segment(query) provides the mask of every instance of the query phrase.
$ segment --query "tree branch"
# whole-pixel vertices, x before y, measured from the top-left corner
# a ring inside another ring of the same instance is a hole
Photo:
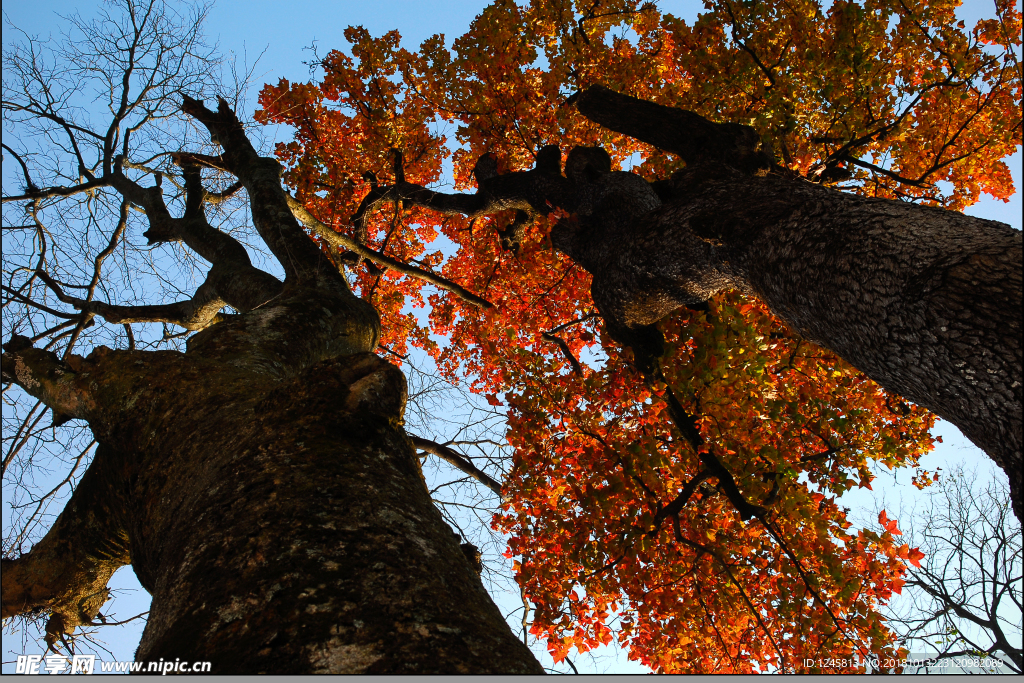
[[[531,171],[520,171],[482,179],[478,173],[479,192],[472,194],[457,193],[453,194],[440,193],[412,183],[403,182],[390,186],[381,186],[372,189],[351,219],[359,230],[364,225],[369,213],[385,202],[401,201],[407,206],[425,207],[443,215],[463,215],[472,218],[511,209],[537,213],[546,215],[550,210],[545,202],[548,188],[558,190],[556,178],[544,178],[547,182],[536,182],[541,179]],[[486,154],[478,164],[488,158]],[[554,187],[547,188],[548,183]]]
[[[731,123],[714,123],[693,112],[666,106],[620,94],[600,85],[595,85],[569,99],[579,112],[595,123],[677,155],[689,165],[705,163],[723,163],[752,174],[770,169],[773,165],[770,154],[762,148],[760,139],[753,127]]]
[[[127,464],[125,458],[101,443],[92,462],[63,511],[48,533],[26,554],[18,558],[2,560],[3,579],[0,612],[4,618],[37,610],[48,610],[52,614],[45,627],[47,644],[52,650],[60,637],[73,633],[77,626],[90,624],[110,595],[106,585],[114,571],[130,562],[128,538],[124,522],[124,486]]]
[[[63,187],[52,187],[32,190],[20,195],[11,195],[2,197],[2,203],[18,201],[42,199],[53,197],[65,197],[103,187],[109,186],[111,183],[107,180],[100,178],[76,185]]]
[[[0,146],[11,154],[19,164],[21,166],[25,180],[25,184],[26,192],[38,191],[37,187],[32,180],[27,165],[20,155],[5,143],[0,143]]]
[[[680,492],[674,500],[667,505],[660,508],[656,514],[653,522],[655,530],[660,527],[661,522],[665,519],[670,518],[675,518],[693,495],[700,483],[710,477],[711,473],[707,468],[697,473],[690,481],[685,484]]]
[[[159,184],[145,189],[122,174],[120,157],[112,174],[114,187],[128,200],[143,207],[151,226],[144,234],[150,244],[180,240],[202,257],[213,264],[205,282],[192,301],[165,305],[165,309],[138,313],[140,321],[164,321],[179,324],[179,320],[190,321],[188,329],[200,329],[204,315],[212,320],[209,310],[218,295],[226,303],[241,311],[249,311],[279,295],[282,285],[275,277],[253,266],[246,250],[236,239],[210,225],[202,208],[207,194],[203,187],[194,155],[176,153],[170,156],[183,168],[186,191],[186,210],[183,218],[173,218],[168,211]],[[134,322],[134,320],[110,320],[114,322]],[[112,314],[117,315],[116,310],[107,308]],[[137,313],[126,312],[129,317]]]
[[[749,503],[741,493],[731,473],[718,459],[715,455],[703,448],[705,444],[697,426],[697,420],[685,411],[677,399],[671,386],[666,384],[664,398],[668,406],[673,422],[694,449],[707,472],[707,476],[713,476],[718,480],[719,486],[736,509],[744,521],[753,517],[762,518],[768,511],[760,506]]]
[[[902,184],[917,187],[934,187],[934,185],[925,181],[906,178],[896,173],[886,169],[850,156],[841,157],[842,161],[864,168],[873,172],[890,178]]]
[[[404,205],[425,207],[444,215],[464,215],[471,218],[507,210],[514,210],[530,215],[547,215],[554,205],[574,212],[576,203],[574,185],[561,175],[559,147],[550,144],[538,152],[534,169],[498,175],[496,161],[492,155],[484,154],[473,169],[479,188],[476,194],[448,194],[432,191],[422,186],[400,180],[391,186],[378,186],[371,173],[371,190],[351,219],[359,234],[365,234],[365,223],[369,214],[385,201],[402,201]],[[525,220],[521,215],[516,220]]]
[[[542,335],[543,339],[557,345],[570,363],[575,374],[582,377],[584,373],[581,365],[566,343],[562,338],[545,331]]]
[[[501,484],[479,469],[467,458],[447,446],[417,436],[409,435],[416,448],[437,456],[444,460],[458,469],[476,479],[497,495],[502,497],[502,489]]]
[[[731,34],[734,41],[749,55],[756,65],[769,80],[771,87],[776,86],[776,80],[771,70],[763,64],[756,54],[744,41],[740,39],[737,26],[737,21],[729,2],[724,3],[731,20]]]
[[[228,171],[234,174],[242,183],[249,195],[251,213],[254,225],[264,241],[281,264],[286,274],[286,280],[318,281],[322,278],[345,281],[322,252],[307,236],[291,213],[280,179],[282,166],[273,158],[260,157],[250,143],[240,122],[225,100],[220,99],[216,113],[207,109],[202,102],[185,96],[181,110],[196,119],[208,129],[212,140],[223,147],[222,158]]]
[[[194,297],[189,300],[166,304],[136,306],[116,305],[98,301],[84,300],[65,294],[56,282],[43,270],[36,271],[39,276],[61,301],[87,313],[102,316],[108,323],[119,324],[150,322],[163,322],[177,325],[191,331],[198,331],[225,318],[220,312],[227,303],[217,294],[217,289],[211,282],[217,269],[216,264],[211,270],[207,280],[198,288]]]
[[[335,231],[315,218],[302,204],[289,195],[287,199],[289,208],[294,216],[302,223],[320,237],[338,249],[347,249],[377,264],[408,276],[425,281],[454,294],[464,301],[474,306],[485,309],[492,308],[493,304],[455,283],[434,273],[405,263],[375,251],[353,238]]]
[[[59,311],[38,303],[25,295],[5,285],[0,284],[0,290],[6,293],[18,302],[49,314],[56,317],[79,321],[83,316],[80,314],[70,314]]]
[[[70,365],[62,360],[54,353],[33,347],[29,338],[14,334],[10,341],[2,346],[2,378],[4,382],[14,382],[32,396],[39,399],[56,413],[78,418],[88,419],[95,410],[97,404],[93,393],[85,382],[81,382]]]

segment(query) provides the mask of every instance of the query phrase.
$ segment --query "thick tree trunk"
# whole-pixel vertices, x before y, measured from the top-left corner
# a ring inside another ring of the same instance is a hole
[[[169,320],[199,332],[188,339],[187,353],[95,350],[86,358],[73,356],[66,362],[17,335],[3,348],[2,375],[59,413],[87,420],[102,448],[51,533],[27,555],[3,564],[3,616],[44,608],[54,614],[47,628],[50,643],[96,615],[110,573],[130,558],[140,582],[154,595],[150,615],[137,655],[139,661],[210,661],[213,673],[543,673],[527,647],[515,638],[431,501],[410,440],[401,427],[407,391],[402,373],[374,355],[380,335],[380,319],[370,304],[354,296],[341,272],[301,229],[289,211],[277,160],[259,157],[225,100],[213,111],[186,96],[182,109],[202,123],[224,150],[219,157],[178,153],[186,181],[185,216],[172,219],[158,185],[145,189],[116,170],[112,182],[124,196],[147,211],[150,241],[181,240],[214,264],[193,300],[167,306],[97,306],[65,295],[55,281],[45,280],[62,301],[113,320]],[[284,283],[252,267],[242,245],[206,223],[200,164],[234,172],[248,194],[254,226],[286,272]],[[228,316],[218,313],[225,302],[242,313]]]
[[[393,366],[368,353],[319,363],[293,379],[231,396],[213,394],[196,407],[195,390],[181,400],[181,413],[201,411],[199,424],[179,419],[162,435],[172,446],[139,475],[131,536],[135,570],[153,597],[153,608],[137,656],[148,661],[182,656],[211,661],[218,672],[339,673],[420,673],[537,672],[532,656],[513,636],[429,499],[410,441],[399,427],[405,380]],[[212,414],[202,409],[215,403],[221,406]]]
[[[80,409],[105,447],[94,464],[102,479],[91,469],[51,536],[102,513],[112,521],[103,533],[66,540],[101,545],[126,538],[134,570],[154,600],[137,659],[211,661],[214,673],[542,673],[530,651],[515,638],[429,498],[412,445],[401,427],[406,380],[396,368],[369,352],[377,340],[374,312],[348,292],[287,291],[268,305],[219,324],[192,338],[188,353],[99,350],[66,366],[49,353],[15,343],[5,346],[4,372],[31,391]],[[101,588],[110,572],[97,577],[95,550],[78,547],[85,560],[57,561],[49,551],[51,542],[4,566],[4,614],[81,602],[67,593]],[[104,571],[129,559],[107,552]],[[95,482],[94,507],[78,504]],[[55,636],[77,624],[54,624]],[[109,513],[110,500],[121,502],[121,509]],[[14,589],[31,583],[36,592]]]
[[[670,186],[660,188],[668,201],[639,220],[603,222],[596,218],[562,225],[552,234],[556,245],[594,275],[593,296],[614,335],[640,353],[657,351],[650,327],[680,305],[702,301],[721,289],[736,287],[759,297],[799,334],[834,351],[885,388],[926,407],[954,424],[996,461],[1009,477],[1015,513],[1021,517],[1021,233],[1006,225],[940,209],[889,200],[858,197],[780,175],[751,176],[723,166],[706,165],[677,175]]]
[[[642,369],[659,353],[660,336],[652,326],[679,305],[700,301],[731,286],[755,294],[798,333],[832,350],[887,389],[928,408],[957,426],[1008,474],[1015,514],[1021,518],[1022,364],[1021,328],[1022,234],[1004,224],[911,203],[851,195],[817,185],[773,165],[753,129],[733,124],[713,124],[691,113],[592,87],[575,99],[579,111],[597,123],[681,156],[687,169],[646,189],[625,182],[628,173],[610,173],[594,164],[575,181],[579,218],[561,223],[551,234],[555,245],[594,275],[593,296],[614,337],[633,348]]]

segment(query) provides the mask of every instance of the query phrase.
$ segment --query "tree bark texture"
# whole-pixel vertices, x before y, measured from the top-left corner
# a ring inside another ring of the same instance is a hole
[[[141,501],[162,501],[161,514],[138,515],[131,537],[140,549],[133,561],[140,580],[154,595],[153,609],[137,655],[142,660],[170,659],[182,652],[214,662],[214,671],[300,673],[453,673],[537,671],[531,655],[513,636],[429,499],[412,446],[398,424],[404,399],[404,379],[394,367],[369,353],[314,364],[302,375],[255,390],[250,384],[231,397],[216,389],[197,407],[194,390],[176,400],[175,411],[217,412],[182,439],[172,439],[174,453],[151,461],[136,487]],[[183,488],[185,477],[195,483]]]
[[[579,100],[580,111],[605,126],[680,154],[689,166],[657,189],[663,205],[633,220],[583,222],[556,236],[566,252],[594,274],[594,301],[613,325],[641,331],[681,304],[699,301],[729,286],[757,295],[798,333],[838,354],[885,388],[924,406],[955,425],[1007,473],[1015,514],[1022,519],[1021,482],[1022,400],[1022,350],[1021,341],[1022,233],[1002,223],[926,206],[843,193],[767,168],[751,171],[751,154],[738,155],[739,163],[729,164],[730,156],[710,154],[722,145],[713,138],[694,160],[692,132],[675,120],[675,110],[592,87]],[[606,202],[620,201],[610,192]]]
[[[79,602],[101,593],[112,570],[130,560],[143,586],[154,595],[150,615],[137,655],[139,661],[186,659],[211,661],[219,673],[541,673],[528,648],[515,638],[429,498],[411,442],[401,428],[406,384],[400,371],[368,351],[377,344],[376,315],[353,295],[330,297],[319,291],[286,292],[280,299],[197,334],[187,353],[104,350],[65,365],[49,353],[11,343],[5,348],[3,368],[31,390],[87,418],[103,447],[55,528],[29,555],[4,563],[4,614]],[[52,538],[83,527],[85,519],[98,528],[60,540],[78,555],[54,558]],[[91,600],[81,618],[53,625],[56,637],[93,617],[104,600]],[[286,366],[272,349],[293,348]]]
[[[1021,374],[1021,233],[1005,225],[943,210],[881,199],[865,199],[777,176],[749,177],[726,168],[704,169],[676,176],[672,199],[640,220],[597,231],[563,228],[553,235],[556,244],[594,275],[592,292],[600,312],[615,323],[621,338],[636,349],[644,343],[639,333],[680,305],[702,301],[726,287],[736,287],[760,297],[799,334],[832,350],[886,388],[924,406],[953,423],[1000,465],[1014,483],[1014,508],[1020,514]]]

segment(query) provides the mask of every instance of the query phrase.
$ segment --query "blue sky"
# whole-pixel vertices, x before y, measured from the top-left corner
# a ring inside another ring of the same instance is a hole
[[[415,49],[426,37],[444,32],[449,42],[461,34],[486,3],[482,0],[380,0],[359,3],[353,0],[283,2],[252,0],[219,0],[212,9],[206,29],[208,37],[219,42],[222,51],[251,61],[263,53],[255,70],[256,85],[284,78],[294,81],[309,80],[310,74],[306,63],[313,56],[306,48],[317,43],[322,54],[333,48],[347,46],[342,33],[348,25],[364,25],[374,36],[398,28],[405,47]],[[57,16],[79,11],[87,17],[93,13],[95,4],[72,0],[16,0],[3,4],[4,19],[39,37],[58,33],[60,21]],[[939,430],[947,442],[922,463],[928,470],[965,460],[989,463],[983,454],[967,442],[949,424],[941,424]],[[1021,199],[1019,191],[1008,204],[986,199],[967,213],[1006,222],[1021,229]],[[914,490],[909,484],[910,472],[897,477],[881,472],[875,491],[890,500],[901,497],[913,500]],[[137,593],[122,592],[119,616],[132,616],[135,603],[144,606],[148,600],[139,592],[129,569],[118,573],[117,582]],[[704,7],[700,0],[676,0],[658,3],[664,10],[690,20]],[[131,659],[139,635],[129,630],[109,644],[119,659]],[[982,12],[987,12],[992,3],[970,0],[960,15],[970,23]],[[850,494],[844,502],[870,509],[876,500],[865,491]],[[641,670],[621,658],[606,660],[613,671],[632,672]],[[1021,184],[1021,153],[1010,158],[1016,186]],[[7,660],[12,647],[11,636],[20,640],[20,634],[5,634],[3,660]],[[287,139],[287,129],[277,129],[278,139]],[[4,27],[5,42],[14,36]]]
[[[483,0],[377,0],[373,2],[357,2],[353,0],[305,0],[287,3],[270,0],[218,0],[210,13],[206,31],[208,37],[219,42],[221,50],[251,63],[260,56],[254,75],[254,84],[275,83],[282,77],[294,82],[311,79],[307,63],[313,56],[308,48],[316,43],[322,54],[331,49],[348,47],[342,32],[350,25],[362,25],[376,36],[393,29],[399,30],[404,48],[416,49],[424,39],[437,33],[444,33],[449,44],[466,30],[472,20],[487,3]],[[95,5],[78,0],[16,0],[3,5],[4,17],[29,33],[39,35],[56,34],[60,21],[58,16],[78,11],[88,17]],[[1021,229],[1021,200],[1018,192],[1009,205],[986,198],[967,213],[1006,222]],[[690,21],[703,9],[703,0],[659,0],[658,7]],[[957,14],[970,26],[980,17],[992,13],[990,0],[968,0]],[[1019,151],[1011,160],[1016,186],[1021,183],[1021,157]],[[288,139],[288,130],[276,131],[281,140]],[[13,37],[12,32],[4,30],[5,41]]]

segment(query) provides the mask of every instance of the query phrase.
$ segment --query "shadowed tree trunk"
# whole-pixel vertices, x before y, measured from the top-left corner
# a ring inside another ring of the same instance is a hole
[[[699,300],[728,286],[754,293],[797,332],[835,352],[884,387],[931,410],[952,423],[995,460],[1010,478],[1014,512],[1021,519],[1022,357],[1021,331],[1022,233],[1000,223],[932,207],[846,194],[774,172],[766,156],[753,151],[758,139],[751,128],[723,124],[705,132],[680,111],[620,95],[603,88],[591,88],[578,100],[578,109],[595,122],[680,155],[690,167],[660,189],[665,204],[636,223],[620,222],[602,236],[605,258],[587,262],[587,248],[584,265],[595,274],[594,297],[602,311],[635,334],[681,304]]]
[[[275,160],[258,157],[226,102],[215,112],[188,98],[183,109],[204,124],[225,149],[218,159],[181,155],[190,193],[184,218],[171,218],[157,189],[140,187],[113,169],[111,183],[151,216],[150,240],[181,239],[215,264],[193,301],[154,307],[93,306],[96,314],[115,320],[171,319],[203,330],[189,339],[187,352],[94,350],[88,357],[61,358],[16,335],[3,349],[3,376],[63,415],[87,420],[101,447],[67,507],[49,534],[27,555],[3,562],[3,617],[39,609],[52,610],[46,637],[51,644],[94,617],[106,598],[106,581],[117,567],[129,562],[154,600],[136,659],[211,661],[214,673],[542,673],[534,657],[510,630],[429,497],[412,444],[401,426],[407,390],[402,372],[373,354],[381,331],[374,309],[351,292],[344,278],[290,216]],[[249,194],[254,225],[285,268],[284,284],[252,267],[240,245],[205,222],[198,166],[219,165],[237,175]],[[242,313],[226,316],[217,312],[226,302]],[[87,307],[50,284],[68,302]]]

